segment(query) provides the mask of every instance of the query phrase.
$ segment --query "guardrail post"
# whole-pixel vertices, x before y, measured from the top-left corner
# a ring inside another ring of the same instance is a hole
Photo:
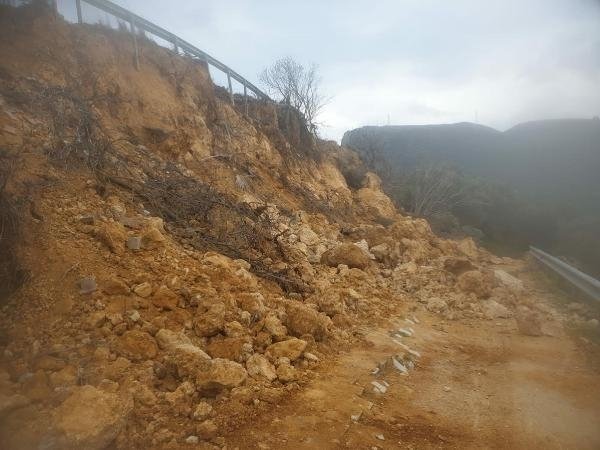
[[[138,47],[136,31],[135,22],[134,18],[130,14],[129,22],[130,20],[130,26],[131,32],[133,36],[134,52],[134,62],[136,70],[139,70],[139,51]]]
[[[174,52],[177,54],[179,54],[179,49],[178,40],[179,39],[175,38],[173,43],[174,47]]]
[[[81,0],[75,0],[76,6],[77,15],[78,23],[81,24],[83,23],[82,14]]]
[[[231,75],[229,71],[227,73],[228,83],[228,87],[230,98],[231,104],[234,105],[234,99],[232,87]]]
[[[244,85],[244,101],[245,113],[247,117],[248,115],[248,102],[247,87],[245,83]]]

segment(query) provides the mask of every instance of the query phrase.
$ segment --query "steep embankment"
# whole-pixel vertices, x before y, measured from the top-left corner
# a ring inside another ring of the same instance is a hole
[[[521,328],[531,334],[540,334],[563,319],[507,273],[493,270],[492,263],[508,262],[478,249],[471,240],[455,241],[436,238],[425,221],[399,215],[372,173],[355,178],[360,161],[352,152],[310,138],[298,117],[279,111],[275,105],[252,102],[248,118],[215,89],[203,64],[175,55],[147,40],[141,40],[141,70],[135,70],[129,35],[99,27],[69,25],[34,8],[0,10],[0,150],[4,183],[0,192],[2,229],[12,232],[0,234],[3,303],[0,329],[0,448],[187,448],[191,445],[220,449],[236,441],[235,430],[254,421],[308,385],[315,372],[325,373],[336,354],[364,341],[363,329],[412,310],[430,309],[450,318],[518,317]],[[419,364],[415,353],[404,349],[394,358],[407,369]]]

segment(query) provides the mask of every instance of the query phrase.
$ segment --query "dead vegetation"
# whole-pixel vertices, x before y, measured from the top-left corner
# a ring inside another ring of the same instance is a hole
[[[272,268],[273,263],[285,261],[286,253],[277,239],[281,235],[277,230],[275,221],[265,205],[241,203],[220,192],[211,185],[184,174],[181,168],[173,162],[164,162],[142,145],[135,146],[127,142],[128,152],[112,152],[106,159],[107,166],[99,172],[101,183],[112,184],[124,189],[143,202],[146,209],[153,215],[163,218],[172,234],[183,244],[202,251],[216,251],[232,258],[247,260],[256,274],[275,281],[286,290],[302,291],[307,288],[300,279],[288,274],[283,275]],[[108,191],[110,187],[100,184],[100,192]]]

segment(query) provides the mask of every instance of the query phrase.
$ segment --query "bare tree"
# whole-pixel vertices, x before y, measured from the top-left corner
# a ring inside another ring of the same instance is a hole
[[[270,66],[263,70],[259,77],[260,81],[265,85],[270,94],[283,103],[299,111],[304,117],[311,132],[315,135],[319,125],[317,118],[327,101],[320,91],[320,85],[321,79],[318,74],[317,66],[313,64],[308,69],[290,57],[284,57],[276,61]]]
[[[465,188],[460,182],[459,178],[455,172],[447,168],[431,166],[423,169],[416,170],[410,178],[409,183],[409,210],[417,216],[430,218],[450,211],[465,200]]]

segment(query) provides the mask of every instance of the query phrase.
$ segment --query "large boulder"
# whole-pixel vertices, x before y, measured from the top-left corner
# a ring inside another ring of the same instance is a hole
[[[156,337],[159,347],[167,353],[167,360],[175,369],[179,377],[192,377],[197,371],[208,370],[209,364],[211,357],[198,347],[193,345],[190,339],[182,333],[176,333],[167,329],[162,329],[157,332]]]
[[[208,337],[213,336],[219,333],[224,329],[225,323],[225,306],[220,303],[214,303],[206,312],[198,312],[197,316],[194,321],[194,332],[200,337]]]
[[[89,385],[73,389],[72,394],[54,411],[54,427],[60,434],[60,445],[56,448],[73,449],[103,449],[109,446],[123,429],[133,408],[133,401],[131,397],[113,393],[106,392]]]
[[[307,342],[301,339],[294,338],[276,343],[269,346],[266,351],[267,356],[271,357],[274,360],[283,357],[287,358],[291,361],[298,359],[306,348]]]
[[[247,371],[241,364],[225,359],[217,358],[210,361],[207,370],[198,371],[195,375],[195,382],[197,389],[201,392],[206,394],[217,393],[224,389],[230,389],[240,385],[247,379]]]
[[[361,248],[353,244],[347,243],[343,243],[336,247],[325,252],[321,256],[321,263],[332,267],[336,267],[341,264],[346,265],[351,268],[365,269],[370,264],[370,258]]]
[[[494,278],[493,273],[486,271],[484,272],[476,270],[472,270],[463,273],[458,278],[457,282],[459,289],[466,293],[472,293],[481,298],[487,298],[491,295],[494,284]]]
[[[269,361],[266,357],[260,354],[256,353],[251,356],[246,362],[246,368],[248,373],[252,378],[259,379],[265,379],[269,381],[276,380],[277,376],[275,368]]]
[[[212,359],[199,348],[191,343],[190,339],[181,333],[177,333],[166,329],[161,329],[155,336],[161,349],[167,352],[166,363],[174,367],[179,377],[188,378],[194,381],[197,389],[206,394],[214,394],[224,389],[228,389],[238,386],[244,382],[247,376],[246,371],[242,365],[230,360],[219,358]]]
[[[396,215],[396,210],[392,201],[381,189],[381,181],[378,176],[369,171],[365,176],[362,188],[355,193],[355,198],[358,204],[366,211],[372,215],[374,219],[392,221]]]
[[[173,310],[177,307],[179,300],[179,296],[165,285],[161,285],[156,291],[153,296],[152,301],[154,305],[158,308],[165,310]]]
[[[286,320],[285,324],[289,332],[296,336],[301,336],[306,334],[310,334],[318,341],[324,340],[329,335],[329,328],[332,324],[331,319],[326,315],[297,301],[291,301],[286,304]]]
[[[119,254],[123,253],[124,249],[124,244],[126,240],[127,236],[125,229],[119,222],[106,222],[99,225],[94,231],[96,238],[109,249],[112,253]]]
[[[519,279],[510,274],[505,271],[498,269],[494,271],[494,275],[496,279],[500,284],[504,286],[515,295],[521,294],[524,290],[523,282]]]
[[[490,299],[485,301],[481,304],[483,314],[487,318],[492,320],[499,318],[508,318],[512,317],[512,312],[505,306],[495,301]]]

